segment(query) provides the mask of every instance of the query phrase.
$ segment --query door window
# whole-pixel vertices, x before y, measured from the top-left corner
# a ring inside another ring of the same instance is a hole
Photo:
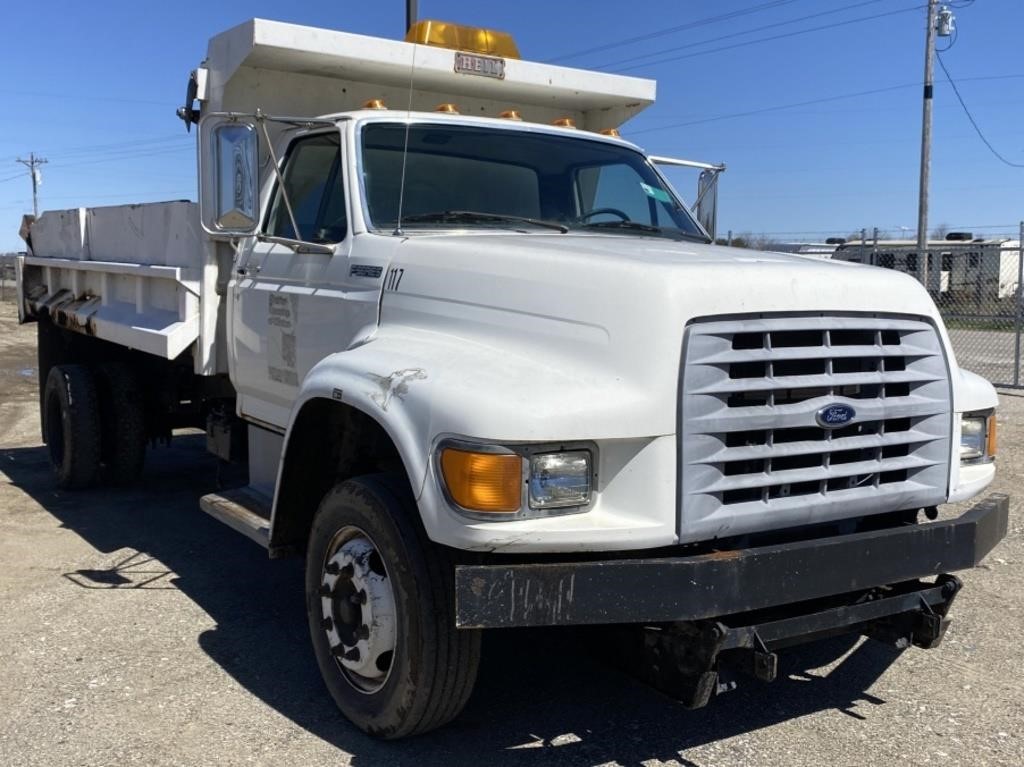
[[[284,184],[298,230],[296,232],[283,197],[280,184],[276,187],[268,221],[267,234],[283,238],[321,243],[335,243],[344,240],[347,233],[347,214],[341,164],[339,135],[333,133],[315,135],[295,140],[288,153],[283,173]]]

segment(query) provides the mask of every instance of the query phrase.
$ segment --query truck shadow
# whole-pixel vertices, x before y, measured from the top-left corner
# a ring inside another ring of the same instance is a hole
[[[262,549],[199,511],[198,497],[216,486],[216,461],[204,452],[202,436],[177,437],[171,447],[151,451],[142,486],[135,488],[68,494],[54,490],[44,447],[0,449],[0,470],[58,520],[102,553],[139,552],[117,558],[108,569],[69,569],[63,577],[84,588],[178,588],[218,623],[197,637],[200,647],[233,678],[269,706],[318,737],[353,755],[353,765],[487,764],[496,767],[528,765],[635,765],[655,759],[695,765],[684,756],[688,749],[824,710],[836,710],[857,718],[884,701],[866,692],[899,654],[881,645],[837,639],[787,651],[780,658],[780,679],[769,686],[750,679],[700,711],[689,711],[596,660],[592,648],[603,639],[600,630],[498,630],[485,634],[484,661],[475,693],[465,713],[445,729],[403,742],[381,743],[361,734],[340,716],[321,682],[308,640],[303,603],[301,562],[270,562]]]

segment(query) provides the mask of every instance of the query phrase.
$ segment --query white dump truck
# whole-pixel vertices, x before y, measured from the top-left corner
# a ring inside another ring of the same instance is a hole
[[[654,158],[618,134],[624,122],[655,101],[655,82],[520,60],[509,37],[485,30],[421,21],[402,42],[254,19],[213,38],[178,115],[198,128],[199,201],[48,211],[22,228],[30,249],[18,264],[20,317],[38,323],[41,427],[59,486],[70,489],[137,479],[147,446],[188,428],[205,430],[210,452],[247,465],[248,484],[203,497],[203,509],[267,548],[271,557],[304,556],[309,630],[325,683],[345,716],[368,733],[392,739],[438,727],[459,714],[475,682],[482,628],[600,624],[620,626],[624,664],[691,707],[706,704],[737,670],[773,680],[779,647],[845,632],[926,648],[940,642],[960,583],[951,573],[974,566],[1006,533],[1008,500],[995,494],[939,521],[937,506],[977,497],[994,479],[996,393],[986,381],[958,367],[939,313],[923,286],[892,270],[715,246],[713,186],[722,166]],[[704,173],[696,205],[686,206],[660,168],[669,163],[694,166]]]

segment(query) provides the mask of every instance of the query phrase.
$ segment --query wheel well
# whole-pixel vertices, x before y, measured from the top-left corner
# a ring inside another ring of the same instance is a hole
[[[315,512],[326,493],[339,482],[354,476],[384,471],[404,470],[399,451],[385,430],[376,420],[350,405],[326,399],[314,399],[305,404],[296,418],[289,434],[276,505],[276,513],[270,541],[272,555],[304,552]]]
[[[43,400],[47,377],[53,366],[65,364],[79,364],[91,366],[114,362],[128,364],[138,377],[143,388],[147,436],[152,439],[170,440],[174,429],[188,427],[205,428],[208,403],[234,399],[234,391],[225,376],[200,377],[194,374],[191,349],[187,349],[176,358],[171,360],[61,327],[45,315],[37,318],[37,339],[41,425],[45,442],[45,409]]]

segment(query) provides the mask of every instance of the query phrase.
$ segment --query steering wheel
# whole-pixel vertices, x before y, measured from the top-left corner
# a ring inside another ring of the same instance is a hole
[[[594,209],[579,216],[578,221],[583,222],[597,215],[604,214],[609,214],[617,216],[624,221],[631,221],[630,216],[624,212],[616,208],[608,207]]]

